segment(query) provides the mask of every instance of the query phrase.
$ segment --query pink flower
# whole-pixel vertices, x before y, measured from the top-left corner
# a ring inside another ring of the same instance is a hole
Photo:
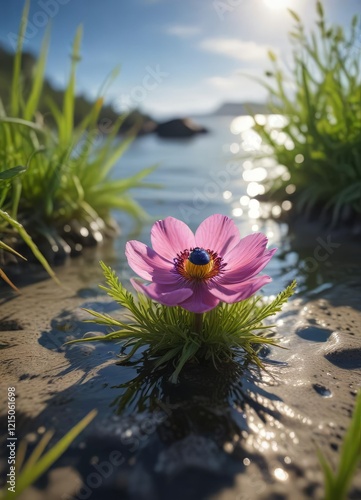
[[[153,283],[146,285],[131,279],[132,284],[137,291],[162,304],[170,306],[178,306],[195,313],[203,313],[216,307],[220,302],[233,303],[249,298],[264,285],[272,280],[268,275],[256,276],[268,263],[277,249],[266,250],[268,240],[263,233],[255,233],[240,239],[239,232],[233,220],[226,216],[217,214],[209,217],[202,222],[194,235],[188,226],[180,220],[170,217],[156,222],[151,229],[151,240],[153,249],[138,241],[134,240],[127,242],[125,253],[131,268],[142,278]]]

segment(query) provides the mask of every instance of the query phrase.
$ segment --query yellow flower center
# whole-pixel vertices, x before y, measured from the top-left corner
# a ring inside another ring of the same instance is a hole
[[[187,275],[191,278],[196,279],[205,279],[211,276],[214,265],[214,261],[212,260],[208,263],[204,265],[193,264],[189,259],[184,262],[184,270]]]
[[[196,247],[190,249],[186,249],[178,254],[176,258],[174,258],[175,271],[180,275],[187,280],[205,281],[213,278],[222,273],[224,268],[226,265],[221,257],[218,256],[216,252],[209,249],[206,250],[202,248]]]

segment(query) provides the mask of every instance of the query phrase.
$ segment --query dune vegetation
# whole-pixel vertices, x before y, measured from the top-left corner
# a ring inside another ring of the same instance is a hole
[[[349,30],[344,30],[341,26],[328,24],[321,1],[317,3],[317,23],[314,31],[307,33],[300,17],[290,9],[295,25],[289,36],[293,49],[292,74],[285,70],[285,66],[273,52],[268,52],[272,67],[261,82],[269,93],[269,108],[272,113],[283,115],[288,119],[281,130],[272,130],[267,125],[256,120],[255,129],[260,135],[265,145],[270,146],[277,162],[285,166],[289,175],[272,180],[268,185],[268,197],[280,201],[291,198],[296,214],[316,214],[336,225],[359,218],[361,213],[361,46],[361,27],[358,15],[354,16]]]

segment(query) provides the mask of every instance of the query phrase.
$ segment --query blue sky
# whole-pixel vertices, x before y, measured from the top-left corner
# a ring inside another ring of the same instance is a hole
[[[63,87],[68,76],[71,41],[79,24],[83,24],[82,60],[78,68],[78,90],[90,96],[95,96],[105,78],[115,66],[121,65],[121,73],[108,92],[108,97],[118,109],[138,106],[156,116],[210,111],[225,100],[239,101],[248,100],[262,102],[266,97],[263,88],[239,73],[261,75],[269,66],[266,54],[270,47],[288,64],[291,60],[287,34],[293,23],[286,9],[290,7],[299,13],[309,27],[314,23],[315,0],[32,0],[25,48],[37,54],[47,26],[51,21],[51,41],[47,69],[47,74],[56,86]],[[8,47],[14,43],[24,2],[20,0],[1,0],[0,43]],[[361,13],[361,0],[324,0],[328,18],[345,26],[349,25],[352,14]]]

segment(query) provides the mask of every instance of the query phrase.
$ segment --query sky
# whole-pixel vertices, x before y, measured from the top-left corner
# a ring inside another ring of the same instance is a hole
[[[82,59],[78,67],[77,90],[89,97],[95,97],[106,79],[115,67],[120,67],[120,74],[108,90],[107,100],[120,110],[137,107],[155,117],[194,114],[212,111],[224,101],[244,101],[263,102],[266,98],[265,90],[247,75],[261,76],[270,66],[267,56],[268,49],[273,50],[288,68],[292,64],[290,44],[287,35],[294,23],[287,10],[289,6],[300,15],[310,30],[315,20],[315,0],[32,0],[28,24],[23,47],[37,55],[46,31],[50,25],[51,37],[46,74],[57,88],[64,87],[68,78],[72,40],[79,25],[83,26],[81,53]],[[11,49],[16,45],[18,28],[24,4],[23,0],[0,0],[0,44]],[[347,27],[354,13],[361,14],[361,0],[324,0],[327,19]]]

